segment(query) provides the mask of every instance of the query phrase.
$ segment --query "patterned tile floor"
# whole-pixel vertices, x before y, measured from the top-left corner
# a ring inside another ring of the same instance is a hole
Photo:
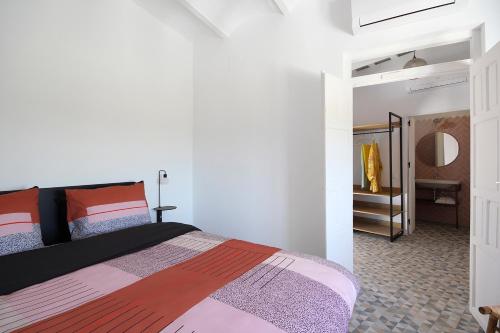
[[[355,273],[359,277],[362,287],[354,312],[350,327],[350,332],[440,332],[483,332],[468,310],[468,300],[469,235],[468,230],[462,229],[458,231],[451,226],[418,222],[416,232],[410,236],[403,236],[392,244],[385,238],[355,232],[354,241],[354,257]]]

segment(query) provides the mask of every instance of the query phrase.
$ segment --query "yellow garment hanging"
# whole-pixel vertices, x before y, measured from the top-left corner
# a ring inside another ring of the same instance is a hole
[[[368,158],[367,178],[370,182],[370,190],[374,193],[380,192],[381,183],[381,177],[382,165],[378,147],[377,143],[372,142],[369,153]]]
[[[368,158],[371,146],[370,144],[362,144],[361,149],[361,156],[362,162],[361,160],[362,167],[362,171],[361,187],[364,189],[368,189],[369,185],[369,182],[367,174],[368,172]]]

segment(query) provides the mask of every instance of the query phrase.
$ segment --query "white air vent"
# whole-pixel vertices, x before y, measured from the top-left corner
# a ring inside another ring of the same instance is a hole
[[[442,15],[447,15],[464,7],[468,0],[408,0],[404,1],[398,0],[382,0],[378,1],[368,0],[352,0],[353,28],[353,32],[367,31],[390,27],[430,18]]]
[[[468,76],[465,72],[464,74],[457,74],[443,75],[439,76],[420,79],[411,80],[406,83],[406,87],[409,94],[413,94],[417,93],[426,92],[432,90],[432,89],[449,87],[468,83]]]

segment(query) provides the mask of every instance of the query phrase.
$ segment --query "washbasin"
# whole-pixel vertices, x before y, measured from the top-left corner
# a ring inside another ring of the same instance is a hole
[[[415,183],[417,187],[423,188],[438,189],[442,189],[460,185],[460,181],[453,180],[433,179],[415,179]]]

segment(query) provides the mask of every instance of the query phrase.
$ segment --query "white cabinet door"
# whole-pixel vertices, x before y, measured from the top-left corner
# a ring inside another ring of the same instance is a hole
[[[470,302],[471,312],[485,329],[487,317],[479,314],[477,307],[485,305],[496,305],[500,304],[500,194],[500,138],[500,42],[483,56],[477,59],[471,67],[471,220],[470,253]]]
[[[353,190],[352,184],[353,174],[353,140],[352,129],[353,125],[352,90],[352,83],[323,72],[324,105],[325,117],[325,177],[326,239],[326,258],[341,264],[352,271],[353,265]]]

